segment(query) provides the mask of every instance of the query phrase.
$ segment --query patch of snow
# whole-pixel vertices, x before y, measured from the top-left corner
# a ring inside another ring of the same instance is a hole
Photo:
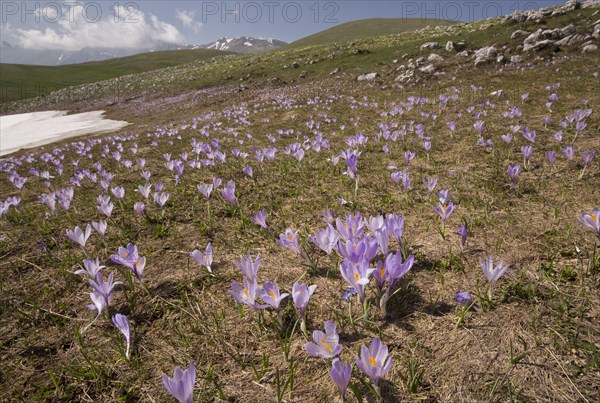
[[[30,113],[0,116],[0,156],[12,153],[24,148],[30,148],[53,143],[65,139],[90,134],[96,134],[115,131],[127,126],[129,122],[105,119],[103,111],[96,111],[67,115],[68,111],[46,111]]]

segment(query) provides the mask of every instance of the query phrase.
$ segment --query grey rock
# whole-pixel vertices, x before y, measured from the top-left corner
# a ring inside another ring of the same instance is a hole
[[[364,74],[359,76],[357,79],[359,81],[372,81],[379,77],[379,73],[367,73],[369,74]]]
[[[596,39],[600,39],[600,24],[596,24],[593,31],[592,36],[593,37]]]
[[[437,54],[433,53],[428,56],[427,60],[434,63],[443,62],[444,60],[444,58]]]
[[[477,66],[479,65],[495,59],[498,57],[498,52],[495,46],[489,46],[476,50],[473,57],[475,60],[475,65]]]
[[[419,69],[421,72],[430,74],[435,72],[436,69],[434,65],[432,64],[431,64],[424,66]]]
[[[524,36],[530,34],[528,31],[522,30],[516,30],[518,31],[514,31],[511,36],[512,39],[522,36]]]
[[[425,43],[420,46],[420,50],[423,51],[428,49],[430,50],[440,48],[440,46],[439,42],[429,42]]]
[[[451,52],[449,51],[453,51],[455,48],[454,42],[450,41],[448,41],[445,47],[445,50]]]
[[[460,52],[455,56],[460,57],[469,57],[469,51],[465,50]]]
[[[415,75],[414,70],[409,70],[404,73],[396,77],[395,82],[406,82],[411,81],[414,77]]]
[[[416,64],[419,66],[421,66],[425,65],[426,61],[427,60],[423,57],[421,57],[416,60]]]
[[[517,64],[521,63],[522,59],[523,58],[519,55],[513,55],[510,60],[511,62],[512,63]]]
[[[595,44],[587,44],[589,45],[585,45],[582,49],[582,53],[598,53],[598,46]]]
[[[525,45],[523,50],[524,52],[533,51],[539,51],[547,49],[552,49],[550,50],[556,51],[560,48],[559,47],[554,41],[547,39],[548,40],[543,40],[538,42],[534,44],[529,44]]]
[[[578,34],[574,34],[576,35],[571,35],[564,38],[555,43],[559,46],[570,46],[578,44],[583,42],[587,39],[584,35]]]

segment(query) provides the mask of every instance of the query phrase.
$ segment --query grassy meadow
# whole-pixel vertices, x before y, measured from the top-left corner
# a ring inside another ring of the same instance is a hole
[[[115,99],[112,81],[62,90],[48,96],[2,105],[4,113],[65,107],[77,111],[105,108],[109,117],[133,123],[118,133],[66,141],[0,158],[0,325],[1,383],[6,401],[174,401],[160,378],[195,363],[194,401],[285,402],[342,401],[331,375],[332,359],[309,355],[306,346],[330,319],[339,334],[339,361],[353,368],[345,400],[356,401],[598,401],[600,381],[600,231],[596,229],[600,196],[600,134],[599,55],[581,53],[576,47],[524,55],[521,63],[473,65],[473,60],[456,58],[452,52],[433,50],[445,59],[437,74],[418,74],[419,82],[396,83],[399,65],[432,52],[418,49],[426,41],[463,40],[471,51],[492,44],[514,50],[520,41],[510,36],[517,29],[555,28],[574,23],[580,31],[589,30],[597,9],[584,9],[539,21],[508,24],[493,20],[460,25],[448,32],[443,28],[332,43],[176,66],[128,76],[126,89]],[[359,368],[356,357],[377,338],[388,348],[392,366],[376,381]],[[298,308],[301,292],[283,299],[277,310],[249,294],[273,282],[282,293],[294,294],[296,284],[317,285],[303,314]],[[509,268],[491,284],[480,263],[489,257]],[[90,295],[110,275],[118,282],[103,303]],[[117,313],[129,318],[130,347],[112,319]],[[240,270],[246,257],[261,258],[256,274]],[[84,268],[85,259],[99,259],[101,281]],[[129,261],[123,248],[135,244],[140,260]],[[357,74],[379,72],[375,81],[356,81]],[[330,245],[317,242],[319,232],[329,229]],[[210,244],[212,261],[197,258]],[[106,222],[105,234],[85,227]],[[408,270],[394,278],[388,276],[402,264]],[[78,227],[85,235],[68,235]],[[354,270],[347,280],[343,267]],[[367,284],[356,283],[366,272]],[[467,230],[464,242],[456,231]]]

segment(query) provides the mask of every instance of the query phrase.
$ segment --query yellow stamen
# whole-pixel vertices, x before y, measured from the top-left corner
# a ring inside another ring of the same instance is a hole
[[[353,245],[353,249],[356,250],[357,246],[357,245],[355,242]]]
[[[383,278],[385,274],[385,269],[383,266],[380,270],[380,276]]]
[[[360,280],[359,279],[359,275],[360,274],[356,273],[354,275],[356,281]]]
[[[289,241],[292,241],[293,239],[293,234],[290,233],[288,236]]]
[[[322,338],[321,341],[329,351],[333,351],[332,350],[331,346],[327,343],[325,342],[325,338]]]
[[[270,290],[272,291],[269,292],[271,297],[275,300],[276,300],[276,297],[274,291]]]
[[[369,357],[370,364],[373,366],[377,366],[377,362],[376,361],[373,357]]]
[[[249,297],[249,296],[248,292],[246,288],[245,289],[244,287],[243,292],[248,299]]]

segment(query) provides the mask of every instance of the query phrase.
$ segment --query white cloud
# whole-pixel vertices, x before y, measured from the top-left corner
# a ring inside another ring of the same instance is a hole
[[[181,21],[184,28],[192,29],[194,33],[198,33],[202,28],[203,24],[195,20],[195,15],[197,13],[193,10],[182,10],[176,9],[176,18]]]
[[[147,16],[139,10],[133,16],[130,11],[119,6],[118,15],[122,16],[121,21],[115,21],[115,12],[106,13],[96,22],[92,22],[98,18],[97,10],[90,10],[90,15],[86,17],[85,12],[82,6],[74,6],[74,10],[64,10],[59,21],[43,29],[11,29],[10,35],[19,47],[31,49],[52,49],[74,51],[87,47],[99,48],[98,47],[129,49],[149,48],[161,42],[181,44],[186,42],[184,37],[175,26],[160,20],[155,16],[150,14]],[[130,16],[127,22],[122,20],[124,16]]]

